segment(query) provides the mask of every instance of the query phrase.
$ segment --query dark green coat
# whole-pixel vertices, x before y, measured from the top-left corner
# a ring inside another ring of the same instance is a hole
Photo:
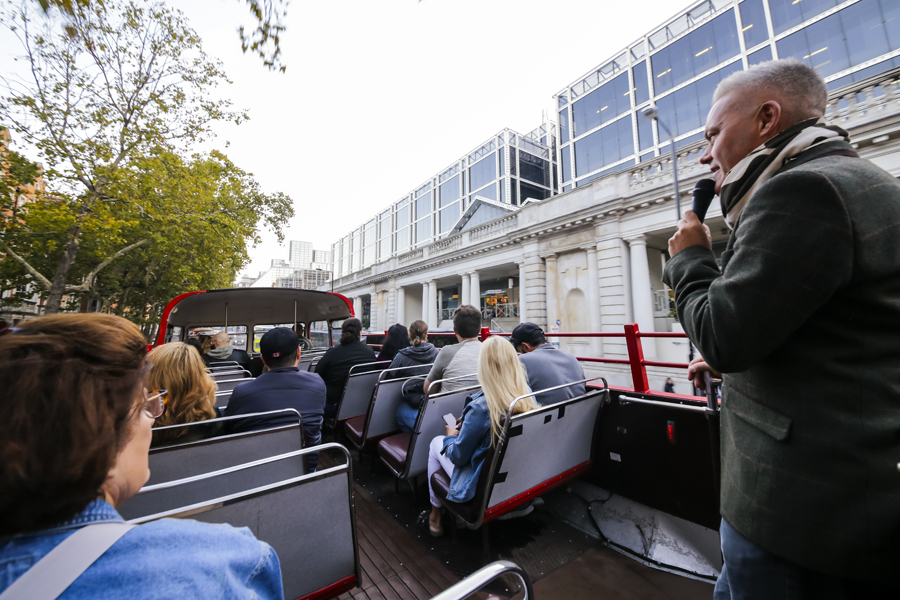
[[[664,279],[674,290],[678,312],[686,332],[710,365],[724,374],[724,394],[721,417],[721,514],[737,531],[766,550],[803,566],[840,576],[898,584],[900,580],[900,270],[900,182],[867,160],[843,156],[821,156],[835,150],[853,150],[842,140],[809,150],[783,168],[748,201],[718,265],[712,252],[701,245],[687,248],[668,261]]]

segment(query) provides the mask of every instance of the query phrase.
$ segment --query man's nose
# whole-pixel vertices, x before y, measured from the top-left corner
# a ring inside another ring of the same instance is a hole
[[[711,148],[712,144],[708,144],[701,156],[700,155],[699,162],[702,164],[707,165],[711,163],[712,161]]]

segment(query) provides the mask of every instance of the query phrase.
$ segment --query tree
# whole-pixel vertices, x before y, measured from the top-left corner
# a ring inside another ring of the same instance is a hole
[[[123,210],[144,215],[141,197],[124,193],[128,188],[121,183],[141,171],[140,160],[185,149],[206,138],[212,121],[226,119],[241,122],[246,116],[229,110],[230,102],[210,98],[209,89],[228,81],[218,64],[203,53],[200,40],[180,13],[159,4],[140,6],[128,1],[108,0],[90,5],[74,2],[69,5],[68,33],[61,31],[48,19],[33,20],[29,8],[8,9],[0,19],[22,44],[28,77],[6,81],[6,93],[0,101],[0,119],[8,123],[43,159],[54,199],[52,205],[45,203],[33,209],[51,220],[45,225],[65,230],[60,254],[53,270],[39,269],[0,239],[0,249],[22,266],[47,293],[45,312],[56,313],[66,292],[87,292],[96,274],[119,257],[150,242],[149,237],[122,244],[105,256],[76,283],[70,277],[87,231],[106,235],[104,216]]]
[[[277,70],[284,72],[287,68],[281,61],[280,35],[285,31],[284,20],[287,14],[287,0],[244,0],[257,23],[256,28],[249,34],[242,25],[238,30],[243,52],[250,50],[257,54],[269,70]],[[75,7],[88,7],[92,4],[92,0],[37,0],[45,12],[52,7],[56,7],[64,14],[75,17]],[[104,0],[93,0],[93,4],[102,5]]]

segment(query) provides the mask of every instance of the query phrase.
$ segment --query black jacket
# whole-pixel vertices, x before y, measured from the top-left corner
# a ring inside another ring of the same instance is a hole
[[[354,366],[360,364],[375,362],[376,356],[372,348],[358,340],[345,345],[341,344],[327,350],[316,366],[315,372],[320,375],[327,388],[327,404],[336,404],[341,398],[350,369]]]
[[[417,375],[428,375],[428,369],[420,368],[413,368],[422,365],[429,365],[433,363],[440,350],[430,343],[423,343],[418,346],[410,346],[399,351],[391,363],[389,368],[392,369],[402,367],[414,367],[412,368],[391,372],[384,376],[387,379],[397,379],[409,377]]]
[[[202,357],[207,366],[214,366],[218,363],[225,362],[229,362],[233,361],[238,363],[242,368],[249,371],[251,359],[246,351],[238,349],[234,349],[231,354],[231,355],[226,358],[214,358],[209,354],[202,355]]]

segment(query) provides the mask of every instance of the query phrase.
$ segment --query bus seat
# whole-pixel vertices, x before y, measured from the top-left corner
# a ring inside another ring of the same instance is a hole
[[[253,378],[249,371],[242,369],[234,369],[236,370],[222,371],[211,372],[210,375],[216,382],[233,379],[248,378]]]
[[[469,529],[477,529],[483,524],[508,512],[535,497],[590,469],[594,430],[603,404],[608,401],[609,391],[605,388],[593,389],[584,395],[524,413],[514,415],[504,423],[500,441],[482,470],[474,498],[463,504],[446,501],[450,479],[441,469],[431,477],[431,482],[435,493],[445,504],[448,510],[461,518]]]
[[[443,415],[450,413],[461,416],[467,397],[477,392],[481,387],[474,386],[451,392],[441,392],[434,395],[428,395],[422,402],[414,431],[410,433],[402,433],[382,439],[378,445],[378,452],[381,459],[398,479],[412,479],[427,472],[429,446],[433,438],[445,433]]]
[[[239,362],[233,361],[216,361],[206,366],[208,371],[232,370],[236,368],[240,368]]]
[[[361,582],[361,569],[358,555],[350,457],[346,449],[337,444],[327,444],[266,459],[242,470],[249,471],[270,468],[272,463],[285,462],[295,468],[285,478],[223,496],[211,496],[204,501],[130,519],[131,523],[138,524],[166,517],[187,518],[209,523],[226,523],[236,527],[248,527],[257,538],[271,545],[277,554],[282,567],[284,598],[328,600],[352,589]],[[344,454],[346,462],[311,474],[304,474],[299,469],[306,453],[338,449]],[[196,485],[207,490],[216,487],[213,480],[230,476],[234,473],[213,472],[200,476],[199,481],[175,482],[174,488]]]
[[[334,429],[338,423],[350,418],[365,414],[373,395],[380,373],[389,363],[382,361],[355,365],[350,369],[343,393],[336,409],[336,416],[330,419],[326,418],[324,425],[329,429]]]
[[[384,379],[394,372],[405,369],[395,368],[381,371],[378,376],[371,399],[364,414],[347,421],[344,425],[344,430],[349,440],[357,449],[361,449],[370,441],[398,431],[399,429],[396,419],[396,412],[399,405],[404,401],[402,397],[402,386],[411,378],[393,379]]]
[[[218,388],[218,392],[229,391],[233,391],[235,387],[236,387],[242,383],[245,383],[254,379],[252,378],[241,378],[239,379],[233,378],[229,379],[216,381]]]

